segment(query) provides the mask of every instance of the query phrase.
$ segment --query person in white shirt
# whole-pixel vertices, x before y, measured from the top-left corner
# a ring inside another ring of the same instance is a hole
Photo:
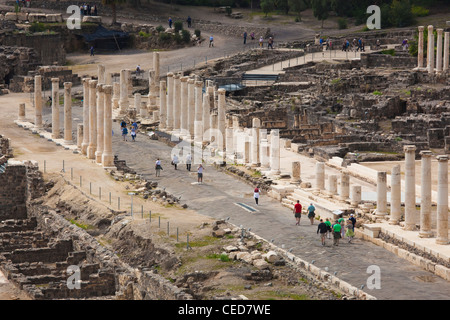
[[[174,155],[172,161],[173,166],[174,164],[175,170],[177,170],[177,165],[179,161],[177,155]]]
[[[188,154],[186,157],[186,167],[188,171],[191,171],[191,166],[192,158],[191,154]]]
[[[198,183],[202,184],[203,172],[204,167],[203,167],[201,163],[198,167],[197,171],[198,175]]]
[[[158,158],[155,164],[156,176],[160,176],[160,170],[162,170],[161,163],[160,159]]]

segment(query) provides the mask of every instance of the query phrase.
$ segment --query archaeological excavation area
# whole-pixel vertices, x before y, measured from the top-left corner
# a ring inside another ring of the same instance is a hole
[[[156,25],[127,23],[113,30],[123,38],[118,46],[141,46],[145,48],[146,69],[140,74],[124,63],[119,69],[106,53],[98,62],[67,67],[67,55],[87,48],[86,34],[61,29],[62,15],[32,15],[0,15],[2,26],[9,31],[0,35],[0,100],[9,101],[0,128],[0,276],[31,300],[271,300],[356,300],[395,299],[397,295],[413,300],[415,289],[427,299],[444,299],[450,292],[449,190],[450,118],[450,25],[367,31],[333,36],[333,43],[340,44],[348,38],[365,38],[365,52],[343,51],[338,44],[332,51],[321,45],[317,36],[308,40],[279,43],[274,50],[236,47],[235,53],[204,61],[200,53],[193,65],[178,68],[169,63],[170,49],[181,50],[181,45],[158,51],[156,42],[144,44],[143,34],[150,38],[160,36]],[[339,246],[321,246],[316,230],[320,219],[346,219],[356,216],[354,244],[343,237]],[[384,278],[392,266],[392,273],[381,281],[389,289],[377,291],[368,281],[367,266],[380,265]],[[34,40],[21,28],[36,20],[52,26],[52,32],[36,34]],[[301,226],[295,230],[292,211],[298,200],[303,206]],[[102,25],[100,17],[83,21],[94,38]],[[417,45],[417,57],[401,45],[404,38]],[[163,178],[155,175],[155,162],[163,155]],[[260,188],[262,204],[255,204],[253,189]],[[310,225],[307,206],[315,205],[315,217]],[[76,175],[67,164],[76,163],[84,175]],[[137,127],[137,143],[129,137],[134,123]],[[180,173],[172,173],[173,158],[178,159]],[[205,181],[200,181],[199,165],[203,165]],[[13,45],[14,34],[20,39],[20,46]],[[410,282],[402,286],[403,272]],[[213,28],[203,20],[202,28]],[[123,136],[123,122],[129,132]],[[192,171],[186,172],[186,164],[192,165]]]

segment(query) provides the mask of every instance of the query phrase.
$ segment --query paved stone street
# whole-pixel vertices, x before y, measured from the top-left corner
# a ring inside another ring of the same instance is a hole
[[[328,240],[326,246],[322,247],[318,235],[316,235],[317,225],[311,226],[309,220],[303,215],[300,227],[295,225],[295,221],[291,211],[276,201],[262,194],[259,207],[255,205],[252,194],[253,187],[225,173],[220,172],[210,165],[206,165],[204,173],[204,184],[198,186],[195,165],[189,173],[183,164],[179,164],[176,171],[170,164],[170,156],[171,148],[162,142],[151,140],[146,135],[138,134],[136,142],[124,142],[119,134],[113,136],[113,152],[122,160],[126,160],[127,164],[147,179],[157,181],[160,187],[165,187],[168,192],[181,197],[181,203],[185,203],[192,209],[201,214],[221,219],[230,217],[229,221],[237,226],[241,225],[269,241],[273,239],[275,244],[288,250],[292,248],[292,253],[307,261],[315,261],[315,265],[321,268],[327,268],[330,273],[337,272],[336,276],[357,287],[365,286],[364,290],[379,299],[447,299],[450,295],[450,286],[448,282],[411,264],[391,253],[373,244],[357,239],[350,245],[344,239],[338,247],[332,246],[332,239]],[[367,273],[367,268],[372,265],[380,266],[381,276],[381,289],[367,289],[367,280],[373,273]],[[158,157],[162,160],[163,171],[160,178],[154,176],[154,163]],[[243,203],[259,211],[249,212],[235,203]],[[114,132],[120,132],[118,123],[114,123]]]

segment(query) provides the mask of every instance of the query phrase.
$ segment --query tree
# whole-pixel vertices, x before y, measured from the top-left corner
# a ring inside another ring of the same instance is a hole
[[[317,19],[322,21],[322,30],[324,21],[328,18],[329,14],[328,15],[330,8],[330,4],[329,0],[313,0],[311,1],[313,13],[314,15]]]
[[[289,0],[288,2],[290,10],[296,13],[297,13],[298,17],[300,17],[300,13],[308,8],[308,4],[306,0]]]
[[[112,24],[116,24],[117,23],[116,18],[117,20],[116,7],[117,5],[121,3],[125,3],[127,1],[125,0],[102,0],[102,4],[110,6],[112,11]]]
[[[391,5],[390,9],[389,18],[390,23],[395,27],[405,27],[414,24],[414,16],[411,10],[412,9],[411,4],[409,0],[394,0]]]
[[[266,17],[267,17],[268,13],[270,13],[273,9],[274,8],[272,0],[262,0],[260,4],[262,11],[264,12]]]

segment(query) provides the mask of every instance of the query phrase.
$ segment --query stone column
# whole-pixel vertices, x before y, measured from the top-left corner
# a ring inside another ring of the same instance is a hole
[[[89,119],[89,114],[90,116],[89,109],[90,106],[89,101],[90,96],[89,91],[89,78],[84,78],[82,79],[83,89],[83,140],[81,148],[81,152],[83,155],[87,155],[87,149],[89,145],[90,138]]]
[[[180,77],[180,94],[181,92],[180,99],[180,123],[181,135],[185,138],[188,131],[189,124],[188,123],[189,109],[188,111],[189,105],[188,87],[188,83],[189,77]]]
[[[102,161],[102,155],[104,147],[104,95],[103,84],[97,84],[97,146],[95,154],[96,163],[101,165]]]
[[[442,156],[437,156],[438,164],[438,184],[437,207],[437,233],[436,244],[445,245],[449,244],[448,233],[448,155]]]
[[[323,162],[317,162],[315,168],[315,187],[317,191],[320,191],[325,189],[325,166]]]
[[[387,213],[387,176],[386,172],[377,172],[377,205],[376,216],[380,217],[384,217]]]
[[[119,108],[120,92],[120,82],[114,82],[113,85],[113,96],[112,101],[114,110]]]
[[[210,125],[210,119],[211,115],[210,112],[210,101],[211,101],[209,92],[207,90],[203,98],[202,109],[202,116],[203,136],[203,142],[211,141],[210,140],[210,135],[209,133],[211,128]]]
[[[179,132],[181,125],[181,117],[180,119],[181,111],[181,83],[180,76],[179,74],[175,74],[173,78],[174,78],[174,86],[173,107],[173,130],[179,133]]]
[[[424,55],[424,51],[423,53],[424,45],[424,26],[419,26],[418,29],[419,32],[418,37],[418,68],[423,68],[424,66],[424,59],[423,61]]]
[[[390,217],[389,224],[397,224],[401,218],[401,174],[400,165],[397,165],[392,168],[391,173],[391,190],[390,213]]]
[[[64,142],[65,144],[69,144],[73,143],[72,134],[72,108],[71,93],[72,83],[70,82],[64,82]]]
[[[225,140],[226,112],[226,96],[225,98],[226,90],[224,89],[218,89],[217,94],[218,92],[218,129],[221,134],[222,142],[221,140],[222,150],[220,151],[223,151],[225,144]],[[220,148],[220,143],[219,146]]]
[[[279,129],[272,129],[270,133],[271,140],[270,147],[270,159],[271,173],[276,175],[280,174],[280,144],[279,133]]]
[[[293,184],[300,184],[301,182],[301,164],[299,161],[295,161],[293,162],[292,163],[292,171],[290,183]]]
[[[140,115],[141,109],[142,98],[140,93],[135,93],[134,96],[134,107],[136,110],[136,115]]]
[[[121,115],[125,115],[129,106],[128,93],[128,71],[130,70],[122,69],[120,72],[120,94],[119,103],[120,113]]]
[[[416,210],[415,177],[415,153],[416,147],[413,145],[409,145],[404,147],[405,155],[405,230],[416,230]]]
[[[202,81],[195,81],[194,87],[195,95],[195,111],[194,134],[194,139],[195,143],[200,144],[202,143],[203,139],[203,135],[204,131],[203,126],[203,113],[202,88],[203,84]]]
[[[189,133],[189,138],[192,139],[194,135],[194,124],[196,115],[195,112],[195,106],[196,108],[195,101],[195,80],[193,79],[188,79],[188,113],[187,120],[188,126],[187,124],[187,129]]]
[[[342,172],[341,170],[341,175],[340,194],[340,198],[341,200],[345,200],[349,198],[350,192],[350,176],[348,172],[343,170]]]
[[[431,164],[432,151],[421,151],[421,198],[420,221],[420,228],[419,237],[425,238],[432,237],[431,226],[431,217],[432,195]]]
[[[20,103],[19,106],[19,113],[18,120],[22,121],[25,120],[25,103]]]
[[[351,205],[353,208],[357,208],[359,205],[361,201],[361,186],[357,185],[355,185],[351,187]]]
[[[52,139],[59,139],[60,137],[60,121],[59,100],[59,78],[51,78],[52,86]]]
[[[226,143],[225,147],[226,153],[226,157],[234,162],[234,131],[232,125],[225,129],[225,139]]]
[[[450,51],[449,53],[450,43],[450,32],[445,32],[444,35],[444,44],[443,63],[443,71],[447,71],[449,69]]]
[[[442,46],[443,44],[443,29],[437,29],[437,39],[436,58],[436,71],[440,73],[443,71],[443,60],[442,62],[443,54]]]
[[[77,147],[81,149],[82,142],[83,138],[83,124],[77,124]]]
[[[261,123],[260,119],[256,118],[252,118],[252,129],[251,146],[252,160],[251,164],[253,167],[257,167],[261,165],[260,158],[260,152],[259,154],[260,145],[259,147],[260,141],[260,137],[259,130],[260,132]]]
[[[97,80],[89,80],[89,94],[90,92],[89,99],[89,145],[87,149],[87,157],[90,159],[95,159],[95,154],[97,146],[97,103],[96,94]]]
[[[34,79],[35,79],[34,84],[34,92],[35,112],[35,128],[37,129],[41,129],[43,128],[42,119],[42,79],[40,75],[36,75]]]
[[[99,64],[98,67],[98,83],[100,84],[104,84],[106,83],[105,70],[105,66],[101,64]]]
[[[173,130],[173,124],[174,120],[173,115],[173,106],[174,86],[174,77],[173,73],[167,73],[167,114],[166,112],[167,118],[166,128],[169,132]]]
[[[153,52],[153,69],[155,73],[154,75],[155,91],[158,95],[158,92],[161,93],[160,88],[160,59],[159,52]]]
[[[102,163],[103,167],[108,168],[114,168],[114,158],[112,150],[112,103],[111,94],[113,89],[111,85],[103,85],[104,101],[104,132],[103,136],[104,140],[103,145],[102,159]]]
[[[427,57],[427,67],[428,73],[434,73],[434,36],[428,36],[428,40]],[[429,25],[428,28],[428,35],[433,35],[433,29],[434,29],[432,25]]]
[[[166,87],[166,81],[160,81],[160,94],[159,92],[160,100],[160,122],[159,127],[160,129],[164,129],[166,128],[167,118],[167,106]]]
[[[260,129],[260,138],[261,136],[260,145],[260,157],[261,167],[265,169],[269,168],[270,166],[270,148],[267,137],[267,129]]]
[[[336,175],[329,175],[328,180],[328,191],[330,196],[332,196],[337,195],[337,186],[338,176]]]

